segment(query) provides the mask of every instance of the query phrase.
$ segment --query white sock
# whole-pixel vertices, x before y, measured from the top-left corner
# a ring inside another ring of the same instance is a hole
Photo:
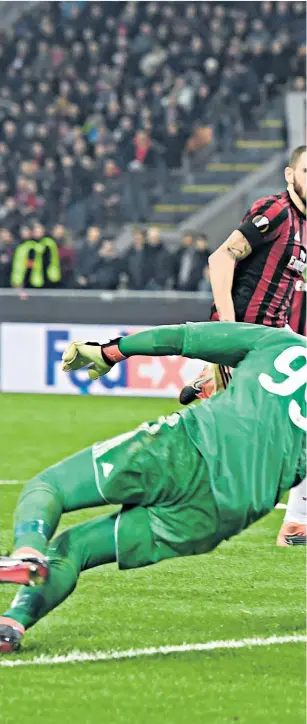
[[[305,477],[300,484],[290,490],[288,503],[286,512],[284,522],[294,522],[303,524],[307,524],[307,477]]]

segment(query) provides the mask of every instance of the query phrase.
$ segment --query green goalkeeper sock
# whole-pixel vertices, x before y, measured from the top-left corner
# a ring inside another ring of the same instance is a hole
[[[14,551],[24,547],[34,549],[45,555],[48,543],[56,528],[62,512],[62,506],[61,497],[55,485],[49,481],[45,481],[39,477],[36,477],[27,484],[22,492],[17,505],[14,516]]]
[[[116,561],[115,530],[115,522],[117,514],[110,516],[103,516],[71,528],[60,535],[50,544],[48,551],[49,573],[48,580],[41,585],[33,588],[23,586],[15,598],[10,607],[3,615],[19,622],[27,629],[66,599],[74,591],[81,571],[100,565]]]
[[[34,549],[45,555],[48,543],[55,531],[62,513],[105,504],[96,484],[92,453],[92,448],[87,448],[42,472],[25,485],[18,502],[14,517],[14,550],[25,547]]]

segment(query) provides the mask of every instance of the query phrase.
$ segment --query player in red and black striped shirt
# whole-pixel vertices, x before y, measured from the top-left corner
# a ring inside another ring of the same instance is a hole
[[[292,330],[300,335],[307,336],[306,319],[306,301],[307,283],[303,279],[297,281],[295,286],[295,290],[293,295],[289,319],[289,324]]]
[[[228,238],[209,258],[210,276],[214,300],[211,318],[215,320],[228,321],[241,321],[278,327],[282,327],[288,323],[291,305],[296,282],[302,278],[306,269],[306,193],[307,153],[306,146],[300,146],[292,154],[289,165],[285,170],[287,185],[287,192],[260,199],[254,203],[238,227]],[[182,403],[187,404],[202,392],[202,376],[195,383],[184,388],[180,398]]]
[[[214,300],[211,319],[225,321],[241,321],[283,328],[289,321],[292,301],[296,283],[306,272],[306,191],[307,155],[306,146],[299,146],[292,154],[289,164],[284,171],[287,184],[287,191],[258,200],[252,206],[238,227],[228,238],[209,258],[210,277]],[[181,404],[188,404],[197,397],[208,397],[216,390],[224,389],[232,375],[228,368],[214,366],[214,380],[207,366],[198,379],[186,385],[181,392],[180,398]]]
[[[216,307],[212,316],[223,319],[226,315],[231,321],[235,320],[281,327],[287,323],[293,293],[296,281],[304,274],[306,267],[306,176],[307,158],[306,147],[301,147],[292,154],[290,166],[286,168],[285,174],[288,182],[288,190],[278,195],[261,199],[255,202],[237,229],[229,238],[210,258],[210,275]]]

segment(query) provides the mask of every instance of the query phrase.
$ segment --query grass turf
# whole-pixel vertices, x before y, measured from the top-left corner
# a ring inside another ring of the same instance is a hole
[[[305,615],[305,549],[276,549],[275,540],[283,511],[274,512],[231,541],[223,544],[210,555],[164,562],[155,567],[123,572],[110,565],[83,574],[76,592],[60,607],[27,633],[23,653],[17,657],[33,658],[43,654],[51,656],[77,650],[90,652],[252,637],[304,633]],[[57,720],[87,724],[104,721],[114,724],[162,724],[193,723],[224,724],[237,721],[241,724],[305,722],[305,651],[302,643],[264,648],[198,652],[121,661],[0,669],[0,723],[24,724],[43,720],[45,724],[54,724]],[[25,479],[44,467],[90,443],[131,429],[145,419],[151,419],[174,410],[177,402],[170,400],[0,395],[1,454],[0,461],[0,479]],[[21,486],[0,486],[0,549],[5,550],[11,546],[11,517]],[[100,513],[102,509],[74,513],[64,517],[61,528]],[[2,586],[0,593],[1,609],[5,608],[15,591],[14,587]]]

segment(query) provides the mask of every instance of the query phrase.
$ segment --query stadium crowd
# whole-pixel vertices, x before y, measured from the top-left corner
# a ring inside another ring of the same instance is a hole
[[[0,247],[0,287],[54,287],[113,290],[120,288],[157,291],[168,289],[174,289],[182,291],[211,291],[208,271],[209,243],[206,237],[186,232],[178,249],[172,252],[164,244],[158,227],[150,227],[146,230],[136,227],[133,233],[133,243],[124,254],[118,255],[114,241],[110,238],[102,238],[101,229],[97,226],[92,226],[87,229],[85,239],[77,249],[65,246],[65,227],[59,223],[54,226],[51,236],[46,236],[45,229],[41,223],[35,222],[32,230],[31,241],[29,241],[29,230],[24,226],[22,243],[14,248],[12,233],[3,229],[2,237],[3,241]],[[50,249],[45,262],[40,263],[41,257],[33,251],[35,245]]]
[[[16,246],[24,241],[52,236],[58,245],[68,283],[97,288],[108,282],[107,288],[117,288],[120,273],[124,273],[127,285],[133,288],[162,288],[171,283],[177,288],[186,285],[193,266],[191,256],[203,250],[192,245],[186,275],[181,276],[155,230],[149,230],[147,244],[141,231],[136,232],[132,247],[119,264],[112,242],[123,222],[147,223],[152,199],[160,198],[174,171],[181,169],[183,157],[190,158],[199,128],[212,129],[218,149],[230,147],[238,131],[256,124],[263,99],[271,97],[283,85],[290,82],[294,88],[304,89],[306,52],[303,2],[264,2],[258,3],[218,2],[51,2],[39,3],[17,22],[12,33],[0,34],[0,64],[3,81],[0,91],[0,284],[10,284],[9,269]],[[157,264],[156,279],[148,279],[148,261]],[[204,272],[204,276],[190,287],[209,285]]]
[[[199,235],[194,237],[192,233],[188,232],[183,236],[182,244],[174,253],[170,253],[161,239],[159,228],[151,227],[145,232],[139,228],[135,229],[132,245],[122,257],[117,257],[112,241],[107,240],[100,244],[97,240],[100,230],[96,227],[91,227],[88,231],[87,239],[83,245],[77,258],[77,275],[76,279],[78,287],[94,288],[115,289],[122,284],[132,290],[148,290],[155,291],[171,288],[182,291],[210,291],[208,280],[208,259],[210,252],[207,238]]]

